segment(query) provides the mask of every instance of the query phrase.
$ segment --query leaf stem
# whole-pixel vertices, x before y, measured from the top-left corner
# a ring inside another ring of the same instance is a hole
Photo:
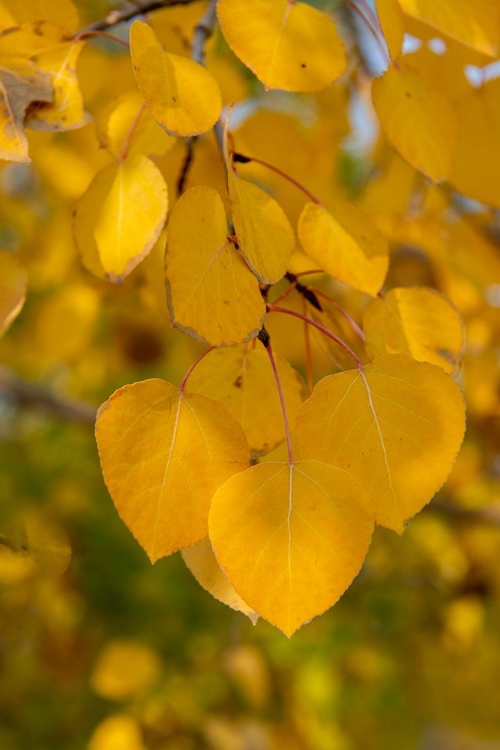
[[[277,312],[287,314],[298,318],[310,325],[314,327],[332,340],[344,349],[352,358],[355,362],[360,372],[364,372],[364,365],[355,353],[345,342],[330,331],[325,327],[311,318],[303,314],[287,308],[283,308],[272,304],[268,304],[266,309],[270,312]]]
[[[197,365],[201,362],[203,358],[216,348],[214,345],[212,345],[198,356],[196,360],[191,364],[186,373],[179,386],[179,393],[182,394],[185,388],[188,379]]]
[[[308,395],[311,396],[313,388],[313,375],[312,362],[311,345],[309,327],[307,321],[303,320],[305,356],[306,372]],[[304,314],[306,314],[307,308],[307,300],[303,297],[303,306]]]
[[[366,337],[364,332],[361,328],[346,310],[338,303],[331,297],[321,290],[314,288],[310,288],[310,291],[316,295],[327,300],[342,314],[362,340],[365,341]]]
[[[233,160],[236,162],[244,163],[255,162],[265,167],[279,175],[299,189],[313,202],[318,205],[322,205],[321,201],[314,195],[302,184],[286,173],[277,167],[257,157],[250,157],[237,152],[232,152]]]
[[[266,338],[260,338],[260,339],[264,346],[268,355],[273,372],[279,396],[282,411],[287,443],[289,465],[293,467],[294,463],[290,430],[284,395],[280,379],[273,352],[269,335],[266,332],[267,336]]]
[[[83,39],[91,37],[96,37],[109,39],[129,49],[129,45],[127,41],[117,36],[107,32],[103,31],[95,30],[96,31],[88,30],[83,30],[75,35],[72,40],[75,42],[81,41]]]

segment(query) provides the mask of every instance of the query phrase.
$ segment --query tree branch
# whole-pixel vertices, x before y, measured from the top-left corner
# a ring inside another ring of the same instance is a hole
[[[96,407],[76,399],[58,396],[48,389],[40,385],[31,382],[20,377],[7,368],[0,367],[0,391],[5,393],[20,405],[40,407],[67,421],[94,425],[96,417]]]
[[[128,3],[122,8],[111,11],[105,18],[94,22],[78,32],[76,36],[86,32],[97,31],[103,31],[120,23],[125,22],[137,15],[146,14],[155,10],[181,5],[188,5],[196,0],[145,0],[142,2],[136,2]]]

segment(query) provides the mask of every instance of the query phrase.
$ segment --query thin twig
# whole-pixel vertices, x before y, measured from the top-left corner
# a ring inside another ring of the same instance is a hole
[[[142,15],[157,10],[174,6],[190,4],[196,0],[146,0],[143,2],[135,2],[127,4],[122,8],[111,11],[106,17],[90,24],[86,27],[75,34],[75,36],[91,31],[102,31],[129,20],[138,15]]]
[[[20,405],[39,407],[67,421],[94,425],[96,416],[96,407],[76,399],[57,395],[47,388],[22,378],[7,368],[0,367],[0,390],[12,398]]]

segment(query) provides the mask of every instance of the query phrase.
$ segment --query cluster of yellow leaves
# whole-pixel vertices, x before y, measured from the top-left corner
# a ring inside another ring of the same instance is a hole
[[[452,376],[458,373],[464,349],[463,325],[455,307],[428,282],[410,288],[388,281],[390,245],[397,233],[377,208],[376,192],[355,203],[320,179],[320,200],[309,192],[316,176],[306,169],[306,200],[292,206],[276,199],[280,189],[262,173],[249,175],[253,160],[224,143],[224,160],[210,145],[209,135],[196,143],[207,162],[176,201],[163,160],[181,152],[182,139],[202,136],[220,125],[223,100],[213,59],[205,67],[189,58],[169,26],[154,18],[134,21],[130,27],[130,69],[118,95],[98,109],[97,134],[105,155],[74,208],[73,235],[85,267],[102,280],[121,284],[160,242],[170,202],[165,255],[166,298],[171,325],[214,348],[178,387],[156,378],[121,387],[100,409],[96,431],[104,478],[119,514],[153,562],[180,549],[195,577],[212,595],[255,620],[260,615],[288,634],[332,605],[351,583],[363,564],[376,523],[401,533],[407,522],[429,501],[447,479],[464,435],[464,406],[460,391]],[[388,50],[388,70],[372,83],[372,98],[384,136],[402,157],[386,175],[393,203],[408,202],[419,172],[435,183],[446,182],[471,197],[499,207],[498,80],[474,89],[466,80],[447,91],[463,67],[463,46],[486,58],[497,55],[500,14],[492,2],[481,0],[472,15],[468,3],[380,2],[370,23]],[[25,127],[56,131],[80,128],[88,119],[75,67],[86,42],[71,34],[76,26],[67,0],[59,29],[50,13],[33,1],[26,16],[2,2],[0,53],[2,84],[0,156],[16,161],[29,160]],[[319,93],[348,70],[346,50],[330,15],[293,0],[218,0],[216,17],[229,48],[266,88],[311,95],[318,112],[333,119],[336,94]],[[267,354],[256,340],[265,322],[287,279],[296,286],[307,320],[340,344],[341,371],[321,379],[306,399],[301,377],[283,357],[275,356],[280,392]],[[445,53],[451,72],[422,52],[402,54],[404,33],[422,27],[461,47],[462,56]],[[23,304],[25,283],[21,270],[6,256],[0,324],[4,330]],[[326,303],[293,275],[312,266],[330,283]],[[330,312],[345,287],[361,301],[356,312],[363,328],[338,304],[344,323],[332,322]],[[154,265],[144,272],[152,288],[161,274]],[[280,446],[288,441],[289,460],[283,460]],[[296,214],[297,231],[288,216]]]

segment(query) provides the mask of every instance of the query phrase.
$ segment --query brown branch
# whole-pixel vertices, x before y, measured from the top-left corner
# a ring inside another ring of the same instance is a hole
[[[96,408],[89,404],[73,398],[59,396],[43,386],[31,382],[20,377],[7,368],[0,367],[0,390],[16,401],[19,405],[39,407],[67,421],[94,425],[96,417]]]
[[[129,20],[135,16],[145,14],[159,9],[171,7],[179,5],[188,5],[196,0],[145,0],[142,2],[136,2],[128,3],[122,8],[111,11],[105,18],[94,22],[77,32],[76,36],[93,31],[102,31],[121,23]]]

